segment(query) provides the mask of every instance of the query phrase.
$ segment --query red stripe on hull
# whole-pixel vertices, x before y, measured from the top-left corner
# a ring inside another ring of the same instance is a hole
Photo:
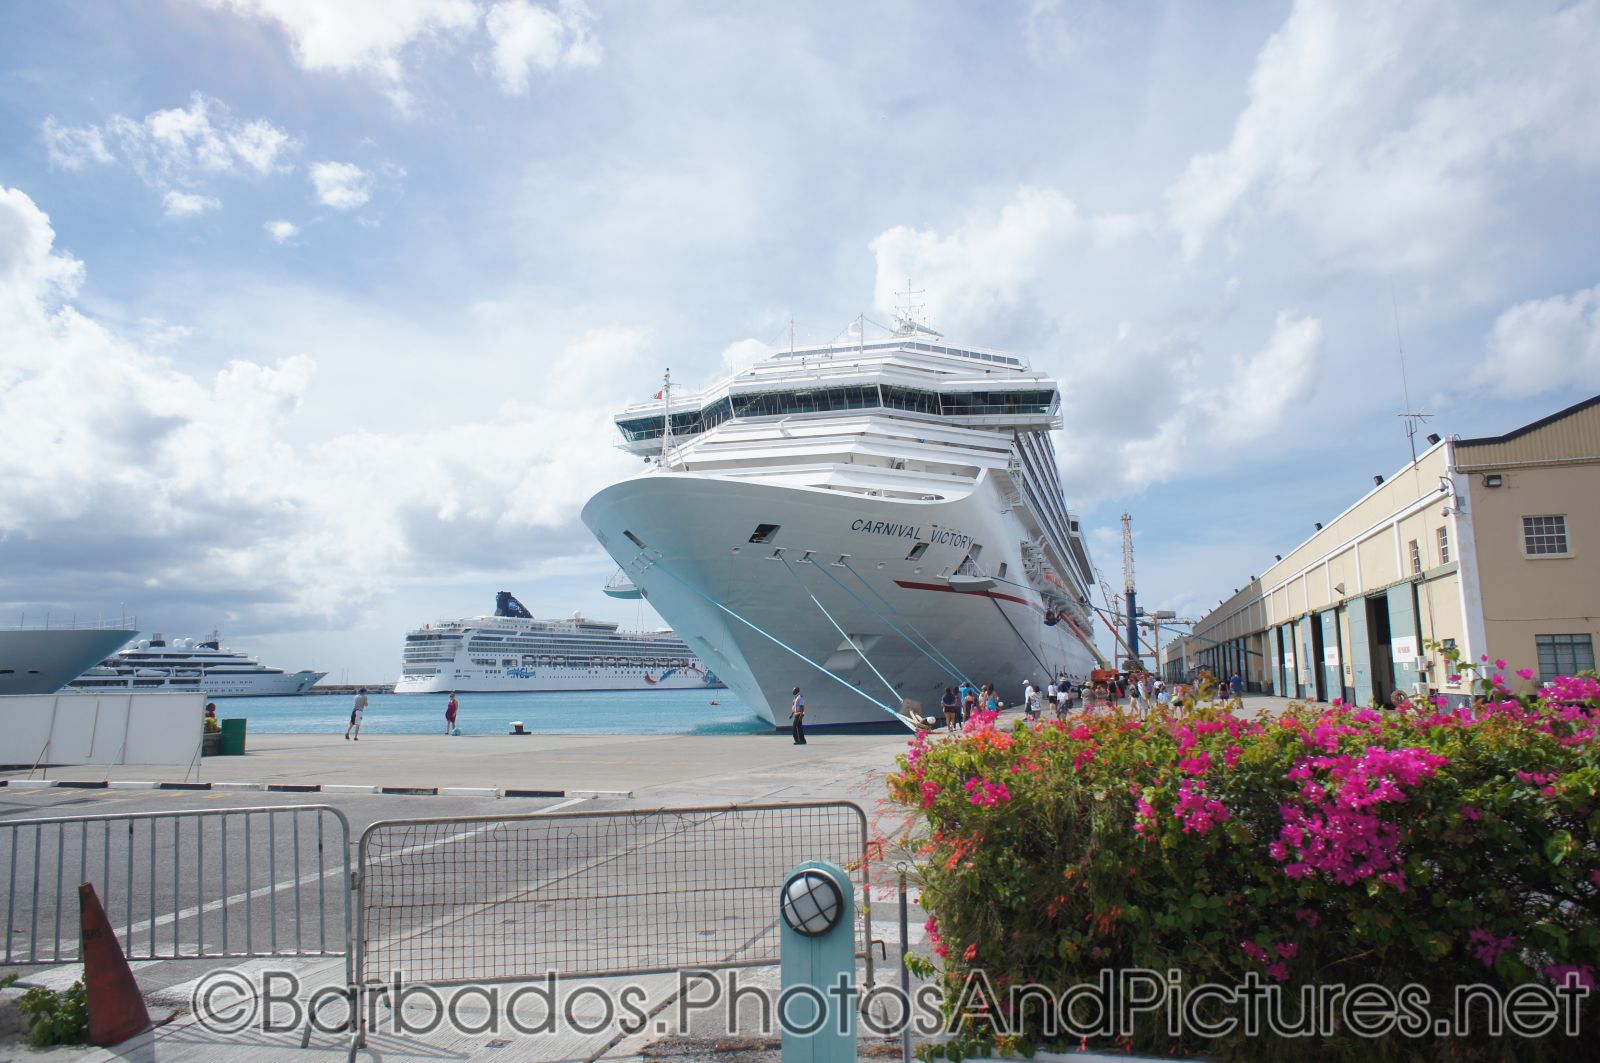
[[[1009,601],[1029,607],[1043,614],[1044,610],[1038,606],[1024,599],[1012,595],[988,591],[964,591],[945,585],[924,583],[911,581],[895,580],[896,586],[907,589],[917,589],[977,596],[981,596]]]

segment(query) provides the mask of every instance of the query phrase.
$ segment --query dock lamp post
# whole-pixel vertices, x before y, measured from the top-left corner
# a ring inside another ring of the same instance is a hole
[[[785,880],[779,899],[781,920],[781,989],[778,1001],[783,1063],[849,1063],[856,1059],[857,990],[855,980],[854,902],[851,881],[838,866],[825,862],[809,862],[796,867]]]

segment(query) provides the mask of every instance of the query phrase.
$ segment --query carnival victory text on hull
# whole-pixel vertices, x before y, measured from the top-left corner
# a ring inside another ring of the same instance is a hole
[[[627,450],[653,460],[647,471],[598,492],[581,517],[622,569],[611,585],[643,595],[732,690],[775,727],[785,724],[794,685],[806,689],[807,728],[904,722],[903,714],[933,711],[946,685],[992,682],[1016,698],[1025,678],[1087,674],[1096,664],[1088,603],[1093,566],[1062,493],[1050,432],[1061,425],[1058,387],[1013,355],[954,343],[903,318],[884,338],[867,339],[863,327],[845,343],[783,350],[695,395],[675,395],[669,379],[654,401],[630,407],[615,417]]]

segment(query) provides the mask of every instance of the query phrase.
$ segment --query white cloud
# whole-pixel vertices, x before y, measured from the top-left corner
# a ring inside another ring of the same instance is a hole
[[[1170,221],[1193,258],[1227,222],[1243,227],[1265,218],[1285,217],[1309,240],[1309,251],[1326,259],[1383,269],[1432,267],[1451,260],[1498,218],[1498,202],[1536,167],[1600,162],[1600,139],[1592,136],[1593,116],[1600,103],[1600,10],[1594,2],[1580,2],[1542,16],[1512,8],[1443,2],[1408,4],[1299,0],[1285,24],[1262,48],[1249,84],[1249,98],[1224,149],[1196,156],[1166,194]]]
[[[1147,228],[1147,222],[1138,215],[1083,216],[1074,202],[1054,189],[1023,185],[996,215],[977,214],[945,237],[935,231],[899,226],[878,235],[870,244],[878,265],[873,304],[883,313],[891,313],[899,301],[893,293],[910,278],[927,291],[926,319],[961,327],[975,327],[1017,305],[1050,262],[1072,246],[1113,245]]]
[[[728,345],[721,354],[721,365],[723,373],[731,375],[748,368],[757,361],[772,354],[768,344],[753,338],[747,338]]]
[[[53,117],[47,117],[42,124],[42,130],[51,166],[67,170],[78,170],[92,164],[110,163],[114,158],[106,147],[102,130],[96,126],[77,128],[62,127]]]
[[[300,230],[296,224],[286,220],[271,220],[264,223],[263,228],[274,241],[280,244],[287,243],[297,236]]]
[[[485,20],[485,28],[491,40],[491,65],[503,89],[514,95],[526,91],[532,69],[548,71],[564,66],[570,67],[593,66],[600,61],[601,51],[591,29],[593,15],[581,0],[563,0],[555,10],[523,0],[502,0],[490,7]]]
[[[170,190],[166,193],[163,200],[165,213],[168,217],[183,218],[194,216],[221,208],[221,201],[214,196]]]
[[[343,0],[337,3],[307,2],[303,0],[204,0],[209,6],[228,9],[256,20],[276,23],[291,40],[296,61],[305,69],[339,72],[372,71],[397,84],[401,79],[400,54],[415,42],[432,36],[456,34],[474,27],[480,15],[471,0]]]
[[[1470,375],[1471,384],[1512,396],[1528,396],[1567,387],[1600,389],[1600,285],[1577,292],[1519,303],[1499,314],[1486,340],[1487,356]]]
[[[51,222],[25,193],[0,186],[0,484],[0,542],[5,542],[5,592],[24,602],[75,593],[113,603],[188,595],[253,626],[290,625],[307,616],[346,624],[365,604],[416,572],[498,573],[534,539],[558,556],[596,552],[575,514],[596,483],[631,470],[632,462],[614,448],[610,414],[625,398],[621,381],[645,378],[646,336],[637,330],[601,327],[555,351],[541,367],[549,380],[526,403],[485,409],[465,422],[435,420],[386,432],[340,427],[327,436],[295,440],[295,418],[325,370],[303,354],[284,353],[268,364],[238,358],[211,372],[186,369],[173,354],[156,355],[70,304],[84,267],[55,248]],[[480,335],[465,346],[498,351],[504,343],[524,352],[527,336]],[[482,386],[458,365],[464,388]],[[351,367],[329,364],[335,381]],[[506,360],[497,358],[493,377],[501,380]]]
[[[346,211],[358,208],[369,201],[371,193],[371,176],[355,164],[338,162],[321,162],[311,165],[309,172],[319,201],[337,210]]]
[[[1214,467],[1279,432],[1312,392],[1321,363],[1323,328],[1319,320],[1280,310],[1268,340],[1258,351],[1222,359],[1210,357],[1190,340],[1173,341],[1152,347],[1118,345],[1075,361],[1070,394],[1106,396],[1105,409],[1080,408],[1068,398],[1068,428],[1058,449],[1070,498],[1095,499],[1170,481],[1184,473]]]
[[[1098,341],[1079,337],[1067,356],[1033,360],[1062,381],[1066,431],[1057,444],[1069,497],[1086,504],[1123,491],[1139,490],[1239,453],[1275,432],[1312,391],[1321,361],[1323,327],[1318,319],[1282,309],[1264,345],[1245,355],[1194,323],[1173,329],[1167,335],[1146,336],[1119,315],[1110,316]],[[907,277],[926,290],[927,319],[957,335],[987,334],[1028,317],[1042,317],[1044,335],[1060,335],[1075,298],[1059,294],[1071,288],[1082,259],[1097,250],[1091,270],[1114,269],[1108,253],[1151,229],[1144,215],[1085,216],[1071,200],[1051,188],[1023,187],[997,211],[973,214],[949,234],[899,227],[882,233],[870,243],[877,259],[875,302],[880,309],[892,308]],[[1229,285],[1218,302],[1226,302],[1237,285]]]
[[[49,116],[41,126],[52,166],[75,171],[96,164],[124,164],[137,174],[147,186],[162,192],[167,215],[176,217],[189,216],[221,206],[217,199],[200,191],[213,179],[225,176],[263,177],[289,168],[287,157],[296,147],[291,135],[264,118],[240,121],[222,101],[194,92],[187,107],[155,111],[138,120],[115,114],[101,126],[65,127]]]

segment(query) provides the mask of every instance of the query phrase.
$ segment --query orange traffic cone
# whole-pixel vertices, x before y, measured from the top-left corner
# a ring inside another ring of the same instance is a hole
[[[104,1047],[118,1044],[150,1028],[152,1024],[141,993],[92,885],[84,882],[80,887],[80,906],[82,937],[81,953],[84,963],[88,1018],[88,1036],[91,1044]]]

